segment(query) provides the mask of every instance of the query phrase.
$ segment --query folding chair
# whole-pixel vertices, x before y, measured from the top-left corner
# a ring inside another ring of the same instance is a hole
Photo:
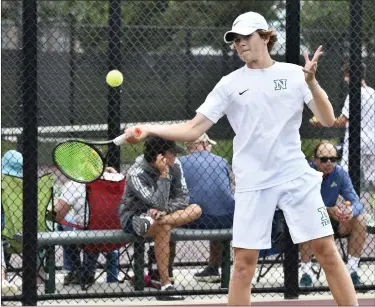
[[[2,236],[9,244],[9,248],[7,248],[6,253],[9,257],[12,254],[22,254],[22,244],[16,242],[13,238],[15,234],[22,232],[23,228],[23,179],[18,177],[2,174],[2,185],[1,189],[2,205],[3,211],[5,215],[5,226],[2,232]],[[54,174],[46,174],[38,179],[38,205],[37,212],[38,232],[52,231],[48,227],[46,222],[47,208],[50,202],[53,201],[53,196]],[[43,251],[39,251],[39,257],[38,270],[43,267],[44,255]],[[8,268],[14,271],[17,271],[8,261],[7,264]],[[15,274],[11,281],[14,277],[20,274]],[[43,279],[41,275],[39,277]]]
[[[81,229],[88,230],[105,230],[122,229],[118,215],[118,206],[124,193],[125,185],[125,179],[117,182],[100,179],[92,183],[86,185],[86,194],[87,196],[85,212],[89,212],[87,221],[83,221],[86,226]],[[94,243],[86,245],[80,245],[80,247],[83,251],[93,253],[103,253],[105,254],[125,247],[124,251],[117,256],[121,257],[125,252],[130,264],[124,272],[119,266],[119,271],[123,272],[125,276],[122,280],[116,280],[120,283],[122,283],[126,280],[130,280],[129,272],[134,257],[129,255],[129,245],[127,241],[122,243]],[[92,285],[86,285],[82,284],[81,286],[82,290],[86,290]],[[78,226],[63,222],[61,224],[69,225],[77,228]],[[104,269],[95,279],[96,280],[104,273]]]

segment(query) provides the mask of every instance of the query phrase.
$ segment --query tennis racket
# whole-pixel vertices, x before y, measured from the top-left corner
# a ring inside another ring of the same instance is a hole
[[[105,157],[99,148],[94,145],[105,145],[114,144],[118,146],[126,143],[124,135],[122,135],[112,140],[106,141],[93,141],[78,139],[71,139],[60,143],[53,149],[52,154],[53,161],[56,166],[65,176],[74,181],[82,183],[90,183],[100,178],[104,171],[108,154],[108,150]],[[133,133],[137,136],[141,136],[142,132],[139,128],[134,128]]]

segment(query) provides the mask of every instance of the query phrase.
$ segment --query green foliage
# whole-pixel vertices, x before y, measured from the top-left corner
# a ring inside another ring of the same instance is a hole
[[[310,50],[315,50],[319,45],[335,47],[338,51],[340,47],[344,50],[348,50],[348,43],[351,39],[348,35],[350,30],[350,0],[332,0],[330,1],[302,1],[301,20],[301,27],[305,45],[309,46]],[[373,40],[374,32],[375,9],[373,0],[363,0],[363,34],[364,44],[368,50],[375,51],[374,45],[375,41]]]
[[[185,29],[189,27],[195,28],[192,38],[192,46],[201,46],[207,44],[219,47],[223,44],[222,39],[223,29],[214,30],[219,27],[229,28],[236,17],[241,13],[252,10],[261,13],[271,22],[278,19],[278,15],[284,6],[284,1],[269,0],[261,1],[256,0],[250,1],[175,1],[157,0],[155,1],[121,1],[122,21],[125,29],[124,33],[125,51],[131,52],[138,50],[156,51],[161,50],[179,50],[183,49],[185,36]],[[100,27],[108,24],[109,7],[108,0],[83,1],[79,0],[51,1],[41,0],[39,3],[38,12],[41,22],[64,22],[69,23],[73,14],[77,23],[78,38],[83,47],[105,50],[108,43],[107,28]],[[17,7],[13,4],[20,1],[2,1],[2,18],[14,20],[17,13]]]

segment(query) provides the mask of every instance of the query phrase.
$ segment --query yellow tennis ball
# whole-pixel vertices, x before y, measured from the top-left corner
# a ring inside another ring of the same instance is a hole
[[[107,74],[106,79],[107,84],[111,86],[112,87],[117,87],[121,85],[123,81],[123,76],[121,72],[117,70],[112,70]]]

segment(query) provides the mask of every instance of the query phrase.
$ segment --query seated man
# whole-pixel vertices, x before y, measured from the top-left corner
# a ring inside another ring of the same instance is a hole
[[[56,213],[56,221],[61,222],[65,220],[70,226],[63,225],[63,230],[73,230],[75,224],[78,229],[85,227],[85,220],[88,221],[88,210],[85,209],[86,205],[86,185],[84,184],[72,181],[68,181],[64,185],[60,196],[55,203],[54,210]],[[85,284],[90,285],[94,283],[96,266],[99,255],[99,253],[94,253],[84,252],[84,260],[82,264],[81,261],[80,254],[81,250],[77,245],[71,245],[64,248],[67,265],[71,268],[70,272],[64,277],[64,285],[77,284]],[[116,181],[120,181],[125,177],[121,174],[118,174],[116,170],[111,167],[107,167],[102,177],[106,180]],[[109,268],[119,268],[116,264],[118,261],[118,250],[107,254],[107,261],[111,261],[111,265],[108,265]],[[118,272],[111,272],[107,271],[107,282],[116,282],[117,278]]]
[[[202,216],[187,227],[198,229],[223,229],[232,228],[234,211],[234,198],[231,191],[230,174],[230,168],[228,162],[221,157],[210,153],[211,149],[211,145],[217,144],[209,138],[206,133],[195,141],[187,144],[188,155],[179,158],[186,181],[191,203],[198,203],[202,209]],[[202,271],[195,274],[194,278],[199,281],[216,282],[220,281],[219,267],[221,262],[222,244],[218,241],[210,241],[210,254],[208,266]]]
[[[350,273],[354,285],[360,285],[361,282],[357,273],[358,266],[363,249],[366,237],[366,221],[362,213],[364,208],[360,202],[357,194],[354,189],[350,178],[347,172],[341,166],[336,165],[337,157],[337,152],[335,146],[327,141],[322,141],[316,147],[314,151],[313,163],[310,164],[313,168],[323,173],[323,179],[321,187],[321,191],[322,197],[327,209],[334,231],[341,236],[350,234],[348,245],[348,260],[347,267]],[[312,286],[312,281],[311,258],[312,254],[309,242],[300,244],[300,250],[302,261],[302,270],[303,274],[300,282],[300,286]],[[337,200],[340,194],[344,198],[345,204],[338,204]]]
[[[201,214],[201,210],[199,206],[195,204],[189,205],[187,191],[182,188],[182,183],[181,170],[179,166],[174,164],[176,154],[182,151],[182,148],[178,147],[175,142],[165,140],[158,137],[147,137],[144,144],[144,155],[137,158],[135,163],[129,168],[126,178],[127,182],[125,190],[124,202],[119,205],[119,216],[124,231],[141,236],[154,238],[155,250],[157,266],[159,271],[161,286],[161,291],[173,291],[174,288],[170,281],[168,272],[170,249],[169,245],[172,228],[184,225],[190,223],[198,218]],[[183,299],[178,296],[173,299]]]

